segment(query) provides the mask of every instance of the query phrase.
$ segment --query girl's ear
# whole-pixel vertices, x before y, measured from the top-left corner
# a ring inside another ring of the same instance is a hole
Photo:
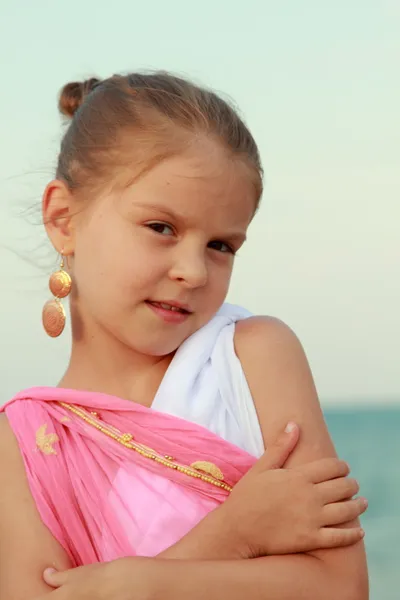
[[[48,184],[43,194],[42,203],[42,213],[44,225],[49,238],[57,252],[67,256],[74,254],[75,240],[75,234],[73,225],[72,212],[73,201],[71,192],[63,181],[55,179]]]

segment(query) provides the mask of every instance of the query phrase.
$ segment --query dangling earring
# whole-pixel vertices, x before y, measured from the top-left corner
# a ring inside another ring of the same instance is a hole
[[[70,275],[64,270],[64,259],[61,253],[61,260],[60,269],[50,276],[49,285],[50,290],[55,298],[47,302],[43,308],[42,317],[43,326],[47,334],[51,337],[58,337],[64,330],[66,319],[66,313],[60,299],[68,296],[71,290],[72,282]]]

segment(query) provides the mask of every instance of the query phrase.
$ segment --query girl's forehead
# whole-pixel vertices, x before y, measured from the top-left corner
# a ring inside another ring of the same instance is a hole
[[[230,156],[225,152],[205,152],[191,153],[175,156],[162,161],[131,186],[128,195],[133,207],[138,201],[142,205],[151,205],[158,204],[177,206],[184,210],[192,212],[196,210],[201,212],[211,210],[233,210],[241,212],[246,220],[248,214],[253,214],[257,200],[254,186],[249,168],[244,162]]]
[[[200,185],[209,186],[210,190],[217,189],[219,184],[226,187],[227,182],[245,175],[247,170],[243,162],[230,156],[226,150],[222,149],[215,149],[215,144],[207,148],[202,148],[174,156],[164,160],[148,173],[150,179],[151,176],[162,183],[196,186]]]

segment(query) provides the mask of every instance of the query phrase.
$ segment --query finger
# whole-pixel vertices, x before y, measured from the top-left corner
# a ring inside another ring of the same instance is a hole
[[[368,501],[364,498],[361,497],[350,500],[326,505],[323,510],[322,515],[323,527],[345,524],[356,519],[365,512],[368,506]]]
[[[259,471],[263,471],[282,468],[293,450],[297,444],[300,432],[297,424],[290,422],[287,425],[284,431],[280,433],[274,442],[270,444],[266,451],[256,464],[255,470]]]
[[[43,578],[46,583],[53,588],[57,588],[63,585],[67,582],[68,578],[68,571],[58,571],[52,568],[46,568],[43,574]]]
[[[326,458],[297,467],[297,469],[302,470],[310,479],[314,483],[319,483],[340,477],[344,477],[348,475],[350,471],[348,464],[344,461],[334,458]]]
[[[344,547],[352,545],[362,540],[365,534],[363,529],[359,527],[355,527],[351,528],[342,529],[328,528],[321,528],[319,536],[320,548],[326,549],[331,548]]]
[[[337,502],[351,498],[359,492],[359,485],[356,480],[348,477],[341,477],[320,483],[317,485],[318,491],[321,495],[322,500],[325,505],[333,502]]]

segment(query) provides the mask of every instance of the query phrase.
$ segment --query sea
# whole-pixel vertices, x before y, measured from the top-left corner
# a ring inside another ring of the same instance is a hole
[[[366,532],[365,540],[368,560],[370,581],[370,600],[400,600],[400,405],[399,408],[362,408],[346,409],[330,408],[324,410],[326,420],[340,457],[349,462],[354,477],[359,481],[361,487],[360,494],[366,497],[369,502],[368,510],[361,519],[362,525]]]

